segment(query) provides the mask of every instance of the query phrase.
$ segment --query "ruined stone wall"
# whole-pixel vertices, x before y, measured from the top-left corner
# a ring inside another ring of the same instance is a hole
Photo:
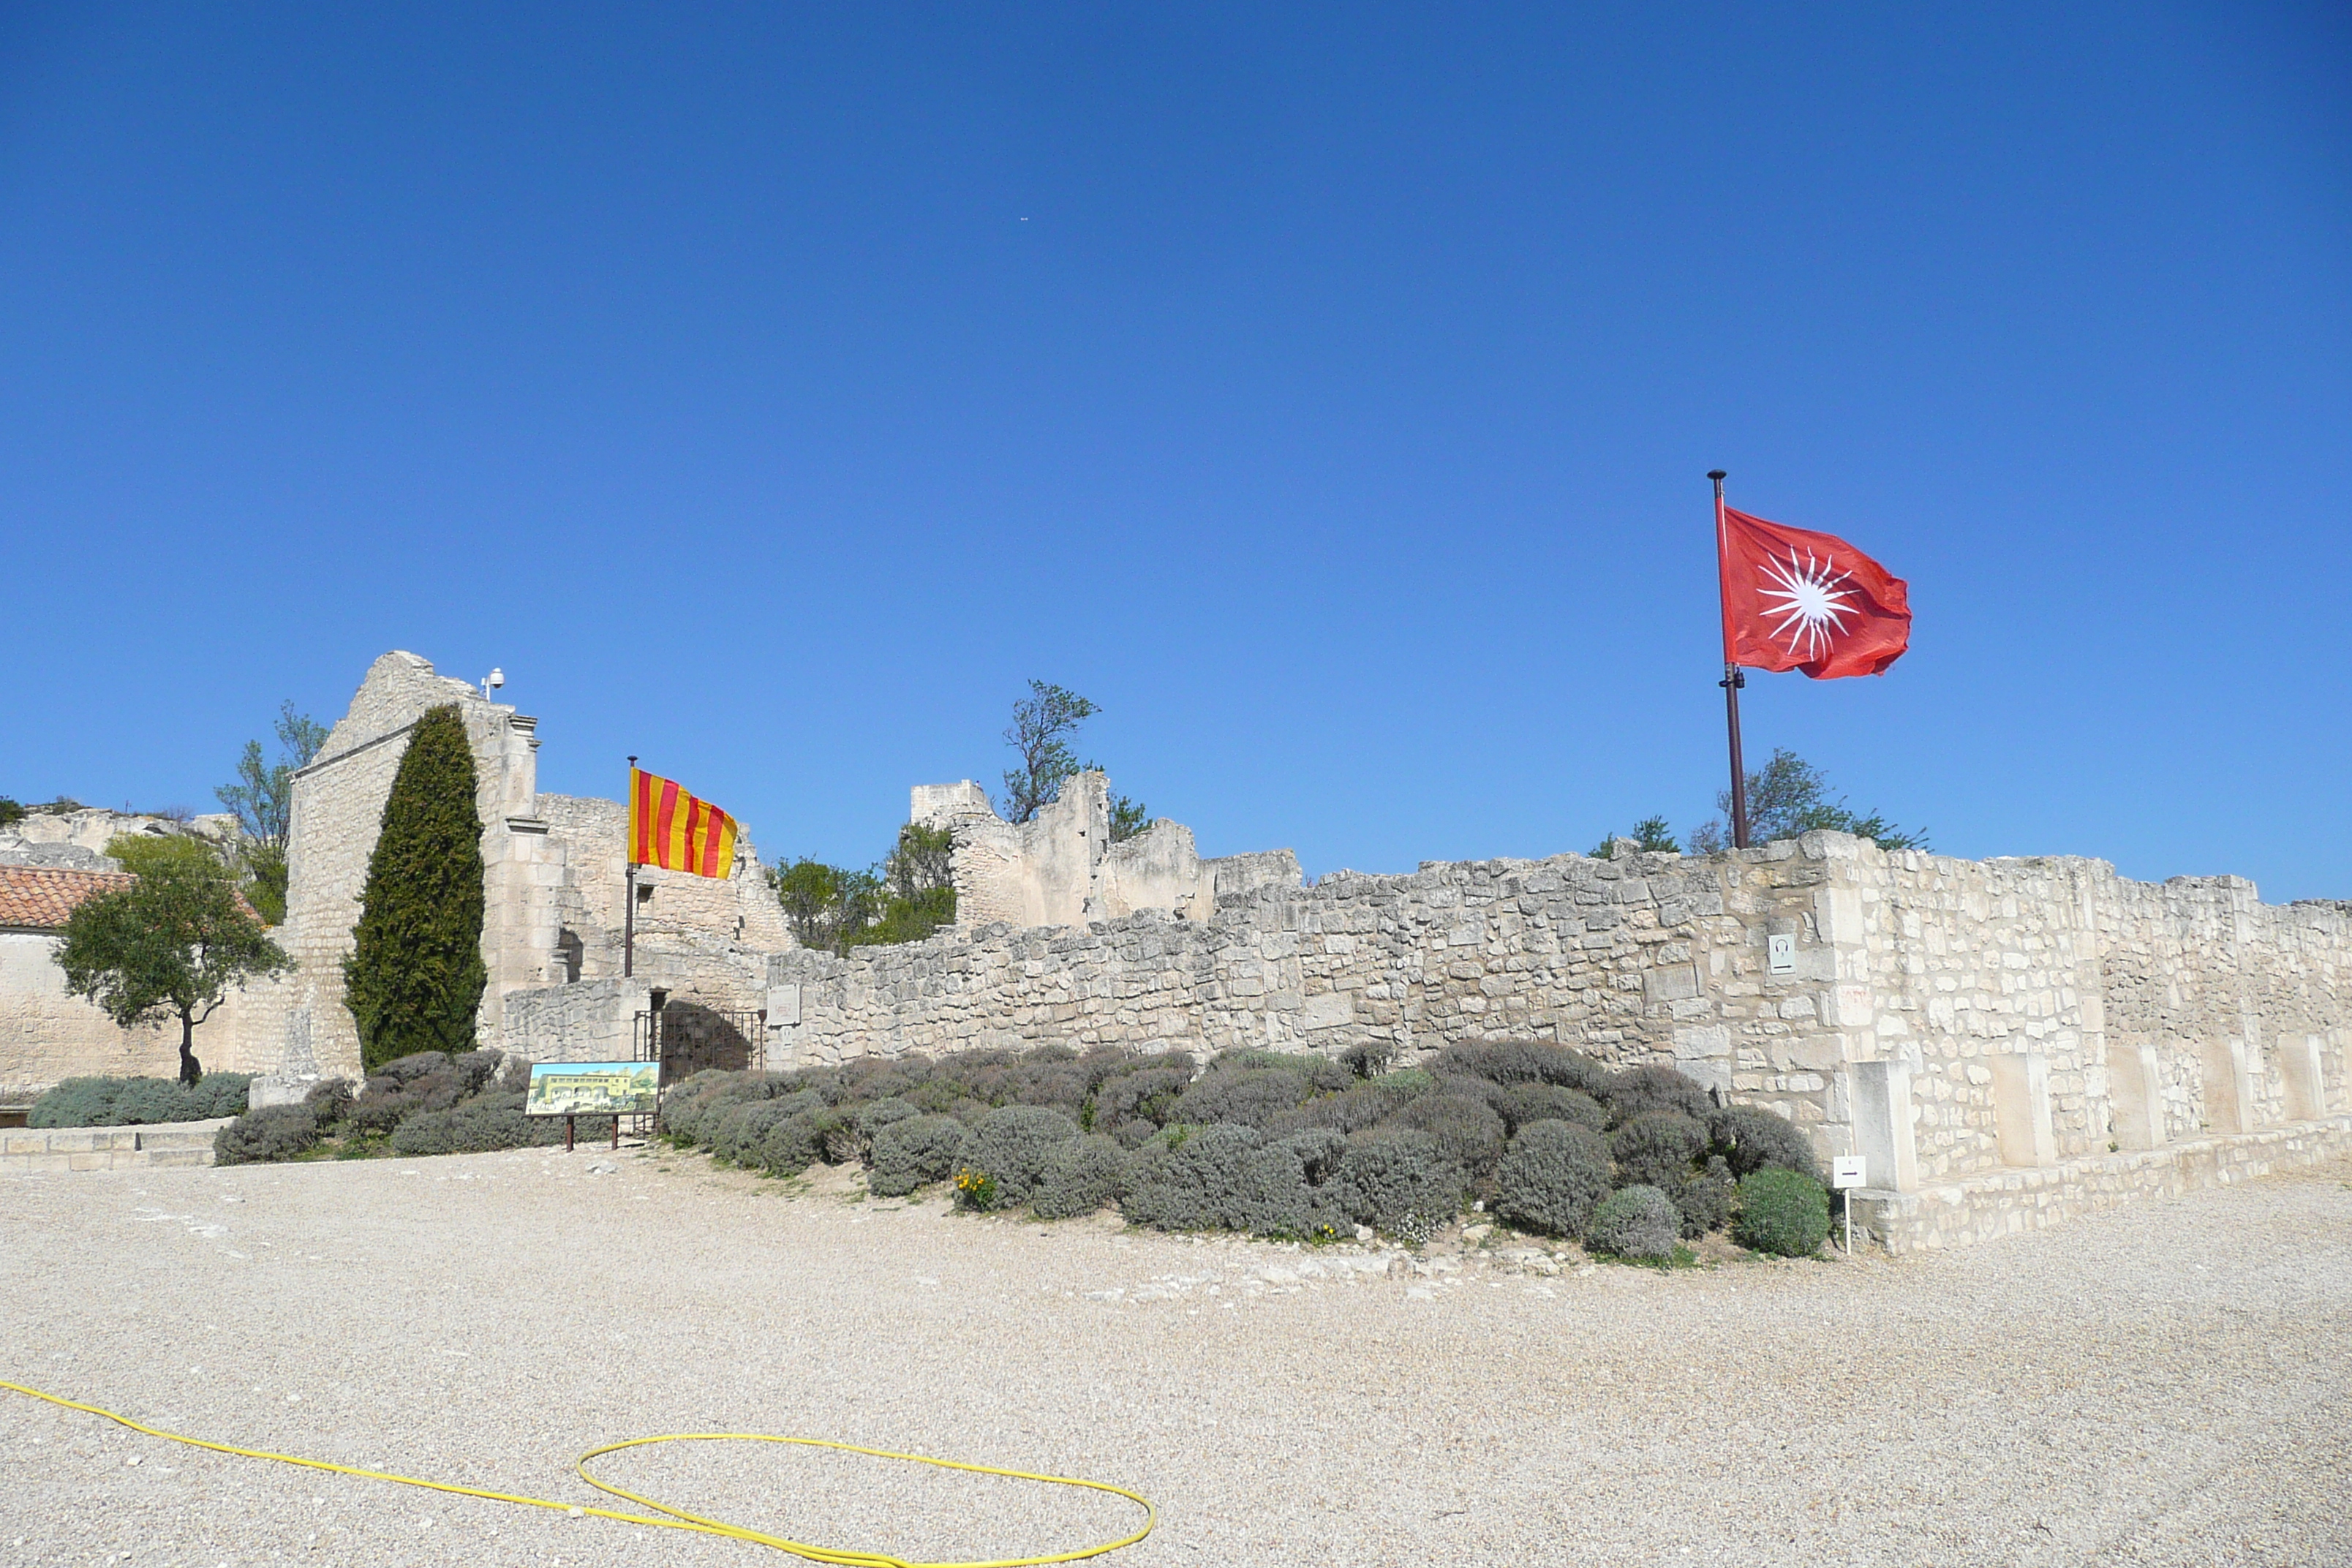
[[[1103,773],[1088,771],[1073,775],[1030,823],[1006,823],[976,782],[917,786],[911,791],[909,822],[954,831],[952,869],[959,923],[972,928],[1001,922],[1019,927],[1075,925],[1098,920],[1118,920],[1146,910],[1164,910],[1192,921],[1209,920],[1223,896],[1250,893],[1263,887],[1299,888],[1303,880],[1296,857],[1288,849],[1203,860],[1190,827],[1163,817],[1124,841],[1111,841],[1108,778]]]
[[[714,941],[727,947],[769,952],[788,951],[796,945],[752,840],[739,831],[730,877],[711,879],[642,867],[637,877],[636,938],[640,971],[653,954],[687,963]],[[550,975],[552,981],[617,978],[622,966],[627,847],[627,806],[620,801],[540,795],[538,813],[565,848],[567,873],[560,901],[557,942],[571,956],[568,973]]]
[[[508,995],[620,973],[626,807],[621,803],[540,794],[536,788],[537,720],[484,698],[468,683],[437,677],[428,660],[396,651],[378,658],[316,759],[294,775],[288,921],[279,937],[299,967],[279,1005],[244,1025],[247,1056],[290,1080],[358,1073],[360,1043],[342,994],[341,961],[348,955],[385,802],[414,723],[431,707],[455,702],[465,722],[477,769],[486,903],[482,948],[488,980],[477,1028],[480,1044],[529,1051],[506,1035]],[[748,837],[741,839],[732,877],[709,879],[653,870],[640,872],[638,974],[722,999],[727,1006],[757,1005],[765,953],[793,945],[779,907]]]
[[[508,988],[546,983],[546,957],[554,948],[552,887],[545,833],[529,818],[535,792],[534,723],[505,705],[489,703],[467,682],[437,677],[428,660],[396,651],[379,658],[314,761],[293,775],[288,919],[278,939],[298,964],[298,997],[289,1009],[281,1047],[290,1072],[306,1051],[319,1072],[349,1077],[360,1071],[359,1040],[343,997],[341,962],[351,952],[369,861],[381,829],[383,809],[414,723],[431,707],[455,702],[464,719],[477,769],[486,883],[485,963],[491,975],[483,1016],[497,1018],[497,1000]],[[267,1043],[256,1040],[249,1048],[267,1056]]]
[[[1618,1064],[1668,1062],[1730,1098],[1768,1107],[1809,1129],[1824,1154],[1871,1153],[1874,1184],[1907,1190],[2000,1169],[2045,1167],[2194,1135],[2210,1122],[2216,1040],[2271,1040],[2273,1048],[2250,1059],[2242,1132],[2346,1109],[2345,1026],[2352,1018],[2352,926],[2340,906],[2263,907],[2243,882],[2126,883],[2102,862],[2068,858],[1970,862],[1820,834],[1706,859],[1650,855],[1430,865],[1412,876],[1332,875],[1312,889],[1267,886],[1223,899],[1212,921],[1181,921],[1155,911],[1071,928],[964,927],[919,944],[771,961],[772,1062],[829,1061],[857,1054],[1068,1043],[1337,1050],[1372,1038],[1412,1055],[1458,1039],[1552,1039]],[[2165,1113],[2144,1141],[2119,1136],[2111,1027],[2135,1072],[2148,1040]]]

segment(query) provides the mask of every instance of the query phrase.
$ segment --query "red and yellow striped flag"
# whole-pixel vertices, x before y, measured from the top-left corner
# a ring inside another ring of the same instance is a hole
[[[737,822],[726,812],[682,790],[677,783],[631,768],[629,859],[635,863],[724,879],[730,876],[737,834]]]

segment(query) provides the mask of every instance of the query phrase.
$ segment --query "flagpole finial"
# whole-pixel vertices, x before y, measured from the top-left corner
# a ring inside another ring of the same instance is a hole
[[[630,754],[627,758],[628,763],[634,767],[637,762],[638,758],[635,754]]]

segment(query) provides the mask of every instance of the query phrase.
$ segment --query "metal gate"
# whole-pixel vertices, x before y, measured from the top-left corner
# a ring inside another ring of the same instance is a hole
[[[653,1008],[634,1014],[632,1027],[633,1059],[659,1062],[658,1084],[664,1089],[709,1068],[734,1071],[765,1068],[766,1009],[717,1009],[687,1001],[658,1001]]]

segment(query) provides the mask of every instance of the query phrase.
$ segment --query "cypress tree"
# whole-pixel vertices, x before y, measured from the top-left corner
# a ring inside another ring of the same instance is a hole
[[[385,805],[379,838],[371,857],[353,953],[344,961],[345,999],[361,1036],[362,1064],[369,1069],[416,1051],[469,1051],[476,1042],[476,1017],[488,976],[479,952],[486,906],[475,765],[459,710],[453,703],[431,709],[415,725]]]

